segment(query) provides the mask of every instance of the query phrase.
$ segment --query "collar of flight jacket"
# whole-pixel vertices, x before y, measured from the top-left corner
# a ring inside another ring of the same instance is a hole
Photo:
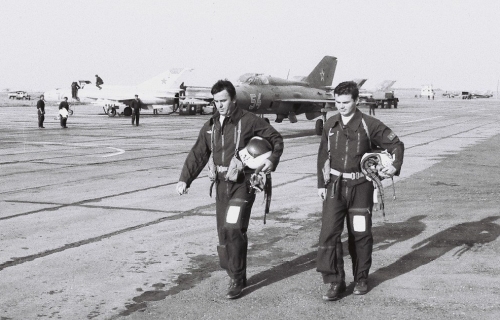
[[[232,124],[237,124],[240,119],[242,118],[243,114],[243,110],[238,107],[235,105],[233,110],[232,111],[229,115],[226,115],[227,120],[225,121],[230,122],[234,123]],[[210,125],[212,125],[214,124],[216,119],[220,119],[220,113],[216,110],[210,121]]]
[[[362,121],[362,112],[358,109],[356,107],[356,110],[352,118],[345,126],[355,131],[358,129]],[[338,125],[342,125],[341,117],[340,113],[333,117],[333,121],[332,128],[334,128],[338,123]]]

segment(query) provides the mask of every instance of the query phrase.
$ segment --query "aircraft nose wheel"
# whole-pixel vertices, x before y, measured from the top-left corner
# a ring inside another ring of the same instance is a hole
[[[113,117],[116,116],[116,109],[112,108],[109,108],[107,113],[109,117]]]

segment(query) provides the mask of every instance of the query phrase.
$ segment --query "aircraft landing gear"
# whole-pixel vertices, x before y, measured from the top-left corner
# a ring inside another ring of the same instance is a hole
[[[108,106],[107,112],[106,111],[105,109],[106,114],[107,113],[108,117],[112,117],[116,116],[116,109],[110,106]]]
[[[315,131],[316,135],[321,136],[323,131],[324,123],[323,119],[318,119],[316,122],[315,127]]]
[[[276,117],[275,122],[277,123],[281,123],[285,117],[285,115],[283,114],[277,114]]]
[[[130,116],[132,115],[132,111],[131,107],[128,107],[128,106],[124,108],[123,115],[126,116]]]

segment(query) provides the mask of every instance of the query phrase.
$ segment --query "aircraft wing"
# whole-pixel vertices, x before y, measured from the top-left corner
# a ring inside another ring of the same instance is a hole
[[[128,104],[135,99],[135,94],[134,90],[129,92],[124,92],[122,93],[118,92],[110,93],[106,93],[100,94],[100,92],[95,93],[91,94],[85,94],[85,98],[90,99],[96,101],[100,100],[104,100],[121,103]],[[147,103],[151,100],[163,100],[167,101],[175,98],[175,93],[171,92],[159,92],[155,94],[144,94],[139,92],[139,98],[146,104],[154,104],[156,103]],[[156,104],[157,104],[161,103],[157,101]]]
[[[213,99],[213,97],[211,93],[211,87],[203,87],[187,86],[185,90],[185,96],[188,97],[200,99]]]
[[[277,99],[274,101],[283,102],[291,102],[291,103],[295,102],[299,103],[300,102],[321,103],[335,103],[335,100],[333,99],[304,99],[295,98],[291,99]]]

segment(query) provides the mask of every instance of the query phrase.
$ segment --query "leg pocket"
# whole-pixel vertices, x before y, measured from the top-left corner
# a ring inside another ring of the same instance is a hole
[[[354,233],[369,233],[371,230],[371,213],[369,208],[349,208],[349,214],[350,224]]]
[[[237,199],[231,199],[228,204],[225,217],[224,227],[228,229],[242,229],[243,219],[243,214],[247,206],[248,202],[247,200],[241,199],[235,198]]]

